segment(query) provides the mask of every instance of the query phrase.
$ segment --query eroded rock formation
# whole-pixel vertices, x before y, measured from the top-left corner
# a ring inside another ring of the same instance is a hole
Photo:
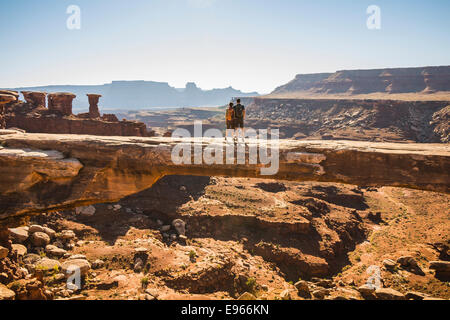
[[[279,170],[275,175],[263,176],[261,172],[262,164],[249,164],[249,147],[262,147],[254,141],[247,144],[245,164],[193,164],[183,164],[177,165],[172,162],[172,149],[180,147],[180,140],[169,138],[145,138],[105,137],[66,135],[30,134],[1,130],[0,141],[2,147],[0,155],[0,180],[2,187],[0,198],[0,220],[39,212],[102,202],[112,202],[150,187],[160,178],[167,175],[231,176],[240,177],[267,177],[273,179],[305,181],[323,181],[345,183],[366,186],[389,185],[450,193],[450,146],[442,144],[407,144],[342,141],[299,141],[281,140],[279,146]],[[223,140],[205,139],[204,141],[192,140],[205,152],[214,145],[225,148]],[[182,140],[186,143],[191,140]]]
[[[49,110],[54,112],[56,111],[61,113],[62,115],[67,116],[72,114],[72,101],[77,96],[71,93],[52,93],[48,95],[48,108]]]
[[[98,94],[87,94],[89,102],[89,114],[91,118],[99,118],[100,116],[100,114],[98,106],[99,98],[102,96]]]
[[[21,91],[21,92],[23,95],[26,102],[34,106],[39,107],[45,107],[45,101],[47,93],[45,92],[39,92],[25,91]]]
[[[29,132],[35,132],[69,134],[82,134],[101,135],[124,136],[151,136],[155,134],[152,130],[148,130],[144,123],[136,121],[119,121],[115,115],[107,114],[100,116],[98,102],[101,95],[93,94],[88,94],[89,100],[91,104],[89,113],[80,114],[76,116],[72,114],[72,101],[76,95],[69,93],[52,93],[48,95],[48,110],[45,106],[45,99],[46,93],[42,92],[23,91],[23,93],[26,103],[18,101],[16,96],[8,93],[0,94],[0,128],[19,128]]]
[[[0,129],[5,129],[6,127],[6,122],[5,113],[6,105],[17,101],[19,96],[17,92],[15,91],[4,90],[0,90]]]

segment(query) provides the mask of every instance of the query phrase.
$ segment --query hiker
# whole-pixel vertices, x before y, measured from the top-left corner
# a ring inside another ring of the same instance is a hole
[[[239,138],[239,131],[241,131],[242,142],[243,141],[245,136],[244,133],[244,125],[245,111],[245,107],[240,103],[240,99],[237,99],[237,104],[233,107],[234,111],[234,114],[235,124],[234,124],[237,137],[237,141]]]
[[[229,131],[231,133],[232,138],[234,138],[235,132],[235,120],[233,104],[231,101],[228,108],[226,111],[226,133],[225,140],[228,140]]]

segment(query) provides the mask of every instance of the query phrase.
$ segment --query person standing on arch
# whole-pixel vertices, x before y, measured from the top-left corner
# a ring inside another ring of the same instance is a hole
[[[234,111],[235,123],[235,127],[237,140],[239,140],[239,132],[241,132],[242,141],[244,142],[245,140],[244,127],[245,111],[245,107],[241,104],[241,100],[237,98],[236,103],[237,104],[233,107]]]
[[[225,139],[227,142],[230,131],[233,140],[235,137],[235,120],[233,103],[231,102],[230,101],[228,109],[226,111],[226,128]]]

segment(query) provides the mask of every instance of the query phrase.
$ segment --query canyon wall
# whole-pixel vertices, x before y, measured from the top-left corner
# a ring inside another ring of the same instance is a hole
[[[292,99],[248,98],[243,101],[247,106],[247,126],[255,128],[266,128],[279,129],[281,138],[306,139],[336,139],[382,141],[437,142],[450,143],[450,101],[410,101],[338,99]]]
[[[403,68],[360,70],[344,70],[333,73],[307,74],[299,74],[290,82],[275,89],[272,93],[279,94],[293,92],[300,92],[322,94],[332,94],[345,93],[350,95],[355,94],[365,94],[378,92],[389,93],[416,93],[418,92],[431,93],[442,91],[450,91],[450,66],[439,66],[437,67]]]

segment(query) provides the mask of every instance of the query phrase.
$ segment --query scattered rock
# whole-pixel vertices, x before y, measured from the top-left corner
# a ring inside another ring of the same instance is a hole
[[[96,260],[92,263],[92,268],[95,269],[99,269],[103,267],[105,263],[104,262],[103,260],[98,259]]]
[[[114,280],[105,281],[97,284],[95,287],[98,290],[109,290],[115,288],[116,288],[119,286],[119,282],[120,281],[112,279]]]
[[[66,250],[56,247],[58,246],[51,245],[47,245],[45,249],[46,253],[52,256],[59,257],[63,257],[67,252]]]
[[[16,295],[16,300],[48,300],[53,298],[52,292],[46,292],[46,291],[42,282],[34,278],[32,279],[21,279],[11,283],[8,286],[8,288],[14,291]]]
[[[175,219],[174,221],[173,219],[172,225],[175,229],[179,235],[181,235],[185,236],[185,231],[186,233],[185,227],[186,225],[184,221],[180,219]]]
[[[367,300],[372,300],[376,299],[375,291],[376,291],[374,287],[370,285],[366,284],[364,284],[357,289],[363,298]]]
[[[67,261],[65,261],[62,265],[62,271],[67,275],[73,274],[72,273],[75,268],[79,268],[81,275],[83,276],[87,275],[87,274],[91,268],[91,266],[87,260],[83,259],[71,259]]]
[[[0,259],[3,259],[7,257],[9,253],[9,250],[7,248],[0,246]]]
[[[95,214],[96,210],[94,206],[90,205],[91,206],[77,207],[76,210],[76,214],[80,214],[82,216],[88,216],[86,217],[93,216]]]
[[[407,268],[417,268],[418,266],[418,264],[414,257],[410,256],[402,256],[397,259],[397,263],[399,263],[402,267]]]
[[[338,288],[334,293],[335,297],[334,295],[333,300],[361,300],[361,295],[357,290],[346,288]]]
[[[38,232],[44,232],[45,234],[44,228],[42,226],[38,225],[31,225],[28,230],[29,234],[32,234]]]
[[[164,232],[166,232],[170,230],[171,226],[169,225],[165,225],[161,227],[161,231]]]
[[[22,257],[26,255],[27,253],[27,249],[24,245],[18,244],[12,244],[12,251],[16,251],[18,256]]]
[[[117,204],[113,206],[113,210],[116,211],[120,210],[122,207],[121,205]]]
[[[56,233],[57,232],[52,229],[47,227],[43,227],[44,231],[42,232],[46,233],[52,240],[55,237]]]
[[[33,265],[37,263],[41,258],[40,256],[36,254],[30,253],[31,254],[26,254],[23,258],[23,262],[26,264],[31,264]]]
[[[50,238],[46,233],[42,232],[36,232],[31,235],[31,243],[36,247],[44,247],[48,244],[50,243]]]
[[[75,238],[76,237],[75,233],[71,230],[64,230],[60,233],[59,237],[64,240],[70,240]]]
[[[411,291],[409,292],[407,292],[405,296],[407,300],[424,300],[424,299],[429,297],[429,295],[423,293]]]
[[[0,285],[0,301],[5,300],[14,300],[15,296],[15,292],[7,288],[5,285],[1,284]]]
[[[252,294],[248,292],[243,293],[240,297],[236,300],[257,300],[257,298]]]
[[[159,295],[159,291],[156,289],[149,288],[145,290],[145,293],[150,295],[154,297],[156,299],[158,299]]]
[[[134,260],[134,266],[133,268],[134,272],[138,273],[142,271],[144,266],[144,262],[142,258],[138,257],[137,256]]]
[[[334,284],[332,280],[328,279],[311,278],[313,279],[311,279],[315,284],[316,285],[325,288],[330,288],[334,287]]]
[[[14,242],[21,243],[25,242],[28,238],[29,234],[27,230],[23,227],[18,227],[20,228],[11,228],[9,229],[11,237]]]
[[[282,291],[280,295],[281,300],[291,300],[290,290],[289,289],[285,289],[287,290]]]
[[[327,296],[330,294],[330,290],[325,288],[321,288],[314,290],[312,293],[312,295],[315,299],[322,300]]]
[[[67,259],[70,260],[80,259],[83,260],[87,260],[87,257],[85,255],[81,254],[74,254],[76,255],[72,255]]]
[[[112,279],[113,281],[117,281],[117,282],[119,285],[120,286],[126,285],[128,281],[128,280],[127,276],[123,275],[119,275],[117,276]]]
[[[383,259],[383,264],[386,269],[389,270],[394,270],[396,266],[396,262],[394,260],[390,259],[385,259],[384,261]]]
[[[384,300],[405,300],[405,296],[401,293],[393,289],[389,288],[378,288],[380,289],[376,289],[375,294],[377,299]]]
[[[298,291],[298,295],[305,298],[309,298],[311,296],[309,286],[307,281],[301,280],[295,283],[295,285]]]
[[[429,268],[434,270],[437,272],[449,272],[450,274],[450,261],[430,261]]]
[[[35,263],[35,268],[41,270],[45,272],[56,272],[60,270],[61,268],[61,263],[57,260],[47,258],[43,258],[41,259]]]

